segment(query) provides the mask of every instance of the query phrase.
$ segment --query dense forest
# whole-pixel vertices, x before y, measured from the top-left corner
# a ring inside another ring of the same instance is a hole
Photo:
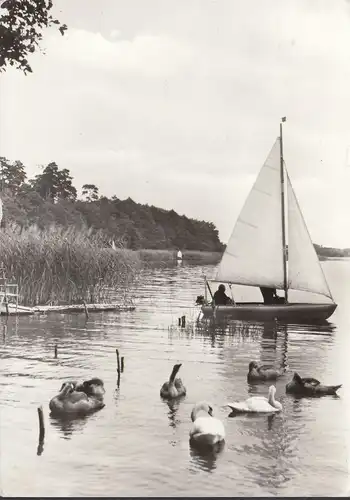
[[[53,225],[66,227],[70,226],[90,228],[93,234],[98,232],[107,246],[113,241],[115,245],[133,249],[171,249],[213,251],[222,251],[223,246],[219,239],[218,232],[213,223],[191,219],[172,210],[166,210],[153,206],[136,203],[131,198],[121,200],[114,196],[110,199],[99,194],[98,187],[92,184],[85,184],[79,197],[68,169],[61,169],[53,162],[42,168],[42,173],[28,180],[24,164],[19,161],[12,162],[1,156],[0,161],[0,183],[4,214],[2,224],[7,226],[14,224],[23,227],[35,225],[42,229]]]
[[[93,184],[85,184],[79,196],[68,169],[59,169],[55,161],[42,168],[42,173],[37,175],[32,179],[28,179],[23,163],[19,161],[12,162],[0,156],[0,187],[4,213],[2,224],[8,226],[12,224],[25,228],[34,225],[41,229],[55,225],[62,227],[89,228],[93,234],[97,232],[108,247],[113,242],[117,246],[133,249],[171,249],[213,251],[223,251],[225,247],[220,241],[218,231],[212,223],[193,219],[178,214],[173,210],[166,210],[153,206],[136,203],[130,198],[122,201],[115,196],[109,198],[100,195],[98,187]],[[350,256],[350,249],[337,249],[314,244],[318,255],[322,257],[337,257]]]

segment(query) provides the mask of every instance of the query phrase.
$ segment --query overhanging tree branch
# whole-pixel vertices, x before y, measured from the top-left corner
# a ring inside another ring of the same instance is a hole
[[[62,36],[68,27],[52,16],[51,11],[53,4],[52,0],[6,0],[1,4],[0,13],[0,71],[5,71],[8,65],[13,66],[21,70],[26,74],[33,71],[28,61],[28,56],[37,50],[42,39],[42,30],[56,24]]]

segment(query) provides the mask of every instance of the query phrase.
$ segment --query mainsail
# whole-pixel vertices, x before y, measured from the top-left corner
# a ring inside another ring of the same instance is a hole
[[[296,290],[311,292],[325,296],[333,299],[309,233],[289,177],[287,172],[288,219],[288,288]]]
[[[274,287],[278,289],[284,289],[281,191],[280,146],[280,140],[278,137],[249,194],[237,220],[216,274],[215,281],[220,281],[243,285]],[[316,293],[333,299],[294,192],[288,173],[285,168],[287,179],[286,185],[288,210],[286,215],[288,231],[288,262],[287,281],[289,289]]]
[[[280,145],[279,138],[277,138],[249,194],[237,220],[218,269],[215,280],[244,285],[273,287],[281,289],[284,283],[282,238],[281,203]]]

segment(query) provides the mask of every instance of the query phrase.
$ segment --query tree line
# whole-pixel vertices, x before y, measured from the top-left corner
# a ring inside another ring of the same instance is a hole
[[[315,244],[314,245],[316,251],[319,256],[327,258],[332,257],[350,257],[350,248],[341,249],[329,247],[325,247],[321,245]]]
[[[150,205],[138,204],[130,198],[122,200],[114,196],[110,198],[100,195],[98,187],[93,184],[86,183],[79,194],[73,183],[69,169],[60,169],[54,161],[42,168],[42,172],[31,179],[27,178],[24,164],[20,161],[11,162],[6,157],[0,157],[0,185],[4,216],[2,224],[8,225],[15,224],[24,227],[35,225],[42,229],[52,225],[67,227],[72,225],[78,228],[89,228],[92,233],[99,232],[107,246],[113,241],[118,245],[133,249],[147,248],[152,249],[181,249],[211,251],[223,251],[223,246],[220,241],[218,231],[212,223],[193,219],[178,214],[173,210],[166,210]]]
[[[79,197],[69,169],[60,169],[54,161],[41,168],[43,172],[28,180],[24,164],[20,161],[11,162],[6,157],[0,157],[0,187],[4,213],[2,225],[16,224],[21,227],[36,225],[41,229],[54,225],[65,227],[71,226],[89,228],[93,234],[99,232],[106,245],[110,245],[112,241],[117,245],[133,249],[147,248],[152,249],[181,249],[223,252],[225,246],[220,241],[218,231],[213,223],[189,218],[178,214],[173,210],[167,210],[150,205],[137,203],[130,198],[122,200],[114,196],[110,198],[100,195],[98,187],[93,184],[84,184]],[[350,256],[350,249],[340,249],[314,244],[317,254],[322,257],[343,257]]]

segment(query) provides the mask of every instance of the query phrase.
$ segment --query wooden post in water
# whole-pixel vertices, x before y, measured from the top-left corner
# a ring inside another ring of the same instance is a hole
[[[185,328],[186,324],[186,317],[184,314],[181,318],[181,327],[184,328]]]
[[[9,316],[9,310],[8,303],[6,295],[4,299],[6,314],[6,316]]]
[[[5,312],[6,316],[9,316],[9,310],[7,294],[7,281],[4,267],[1,267],[2,274],[2,278],[4,290],[4,298],[3,302],[5,306]]]
[[[41,455],[42,454],[44,442],[45,432],[44,417],[43,410],[42,406],[41,406],[37,408],[39,420],[39,441],[37,451],[37,455]]]
[[[123,374],[124,370],[124,357],[125,356],[121,357],[121,371]]]
[[[54,348],[54,356],[56,360],[58,356],[58,348],[57,343]]]
[[[86,303],[84,300],[83,303],[84,306],[86,319],[90,318],[89,317],[88,309],[87,308]]]
[[[116,349],[117,363],[117,372],[118,374],[117,383],[118,388],[120,384],[120,377],[121,371],[120,362],[119,351],[120,350]]]

